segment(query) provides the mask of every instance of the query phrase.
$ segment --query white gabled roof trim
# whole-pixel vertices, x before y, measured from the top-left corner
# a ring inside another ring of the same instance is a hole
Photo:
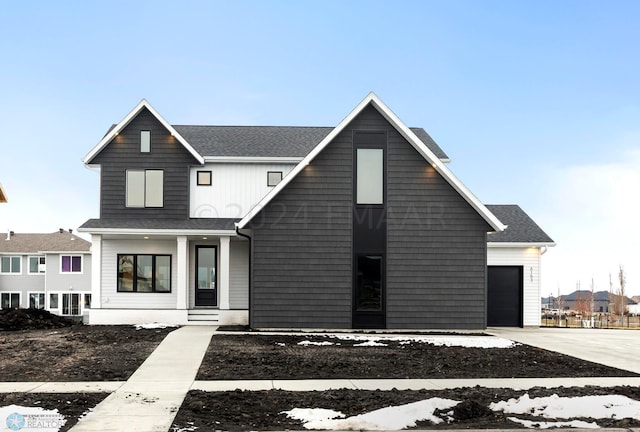
[[[537,248],[544,247],[552,247],[556,246],[556,242],[488,242],[487,246],[491,248],[496,248],[500,247],[505,248],[524,248],[539,247]]]
[[[228,156],[205,156],[204,158],[205,162],[212,163],[273,163],[296,164],[300,162],[303,158],[299,157],[260,157]]]
[[[95,156],[108,145],[115,136],[121,131],[141,112],[143,108],[147,108],[152,114],[185,148],[200,164],[204,164],[204,159],[168,122],[144,99],[142,99],[131,112],[106,134],[102,139],[85,157],[82,161],[87,165],[89,165]]]
[[[495,231],[503,231],[506,227],[471,192],[447,167],[444,163],[381,101],[372,91],[295,167],[292,171],[259,202],[251,210],[237,225],[241,230],[290,182],[367,106],[371,103],[383,117],[393,125],[396,129],[436,170],[485,220]]]
[[[93,234],[143,235],[166,235],[170,236],[181,235],[204,235],[208,236],[225,235],[234,235],[236,234],[235,230],[218,230],[196,229],[149,229],[127,228],[79,228],[78,231]]]

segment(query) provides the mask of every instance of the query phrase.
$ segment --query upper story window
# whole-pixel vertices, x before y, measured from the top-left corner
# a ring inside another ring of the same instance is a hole
[[[385,173],[385,161],[386,133],[382,131],[355,131],[353,136],[355,152],[355,185],[356,204],[361,205],[384,205]]]
[[[197,171],[197,185],[200,186],[211,186],[212,184],[212,172],[210,171]]]
[[[61,273],[82,273],[82,255],[61,255]]]
[[[2,256],[0,259],[0,273],[5,274],[21,274],[21,256]]]
[[[150,152],[151,150],[151,132],[147,130],[142,130],[140,133],[140,151],[144,153],[146,152]]]
[[[29,274],[40,274],[45,273],[46,269],[46,258],[43,256],[29,256]]]
[[[164,187],[163,176],[163,170],[127,170],[126,175],[126,207],[163,207],[163,191]]]
[[[268,171],[267,174],[267,186],[271,187],[272,186],[276,186],[282,179],[283,173],[280,171]]]

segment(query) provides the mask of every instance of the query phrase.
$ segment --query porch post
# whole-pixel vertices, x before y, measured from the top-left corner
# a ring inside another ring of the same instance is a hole
[[[219,309],[225,310],[229,310],[229,282],[230,260],[230,236],[220,237],[220,262],[219,279],[220,288],[219,301],[220,299]]]
[[[177,282],[176,293],[177,297],[176,304],[176,308],[179,310],[187,309],[187,304],[188,292],[187,288],[188,274],[188,244],[186,236],[177,236]]]
[[[100,309],[102,301],[101,284],[102,250],[102,235],[96,234],[91,234],[91,292],[91,309]]]

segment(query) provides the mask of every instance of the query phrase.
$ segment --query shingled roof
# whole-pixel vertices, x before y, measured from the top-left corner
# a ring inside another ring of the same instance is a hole
[[[331,127],[262,126],[221,126],[189,125],[173,125],[174,129],[201,155],[205,157],[296,157],[303,158],[335,128]],[[448,160],[448,156],[422,128],[410,128],[439,159]]]
[[[52,233],[21,233],[7,234],[0,238],[0,254],[13,253],[29,253],[52,252],[90,252],[91,243],[75,235],[63,230]]]
[[[240,219],[230,218],[204,218],[182,219],[158,219],[160,220],[139,218],[140,219],[89,219],[78,229],[91,231],[116,229],[121,230],[173,230],[177,231],[186,230],[206,230],[235,231],[235,224]]]
[[[490,233],[488,236],[488,243],[532,243],[554,245],[554,241],[517,205],[485,205],[503,224],[507,225],[507,228],[501,232]]]

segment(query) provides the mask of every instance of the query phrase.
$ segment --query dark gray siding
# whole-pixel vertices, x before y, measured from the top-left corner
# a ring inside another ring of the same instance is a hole
[[[101,165],[101,219],[135,218],[156,219],[183,219],[189,217],[189,166],[198,163],[188,152],[162,125],[147,109],[143,109],[95,158],[93,162]],[[164,208],[126,208],[125,203],[126,169],[164,169]],[[151,130],[151,153],[140,153],[140,130]]]
[[[305,327],[350,328],[352,316],[352,227],[353,195],[352,130],[384,130],[388,131],[387,170],[387,204],[386,303],[388,328],[485,328],[486,278],[486,233],[489,227],[477,213],[397,132],[374,108],[368,107],[304,170],[253,220],[253,256],[251,306],[253,327]]]
[[[490,228],[480,215],[393,129],[389,129],[388,150],[388,232],[387,255],[387,324],[389,328],[485,328],[486,268],[486,233]]]
[[[351,322],[352,272],[351,268],[352,151],[350,130],[341,134],[323,151],[252,221],[253,237],[251,304],[250,309],[252,327],[299,327],[350,328]]]

